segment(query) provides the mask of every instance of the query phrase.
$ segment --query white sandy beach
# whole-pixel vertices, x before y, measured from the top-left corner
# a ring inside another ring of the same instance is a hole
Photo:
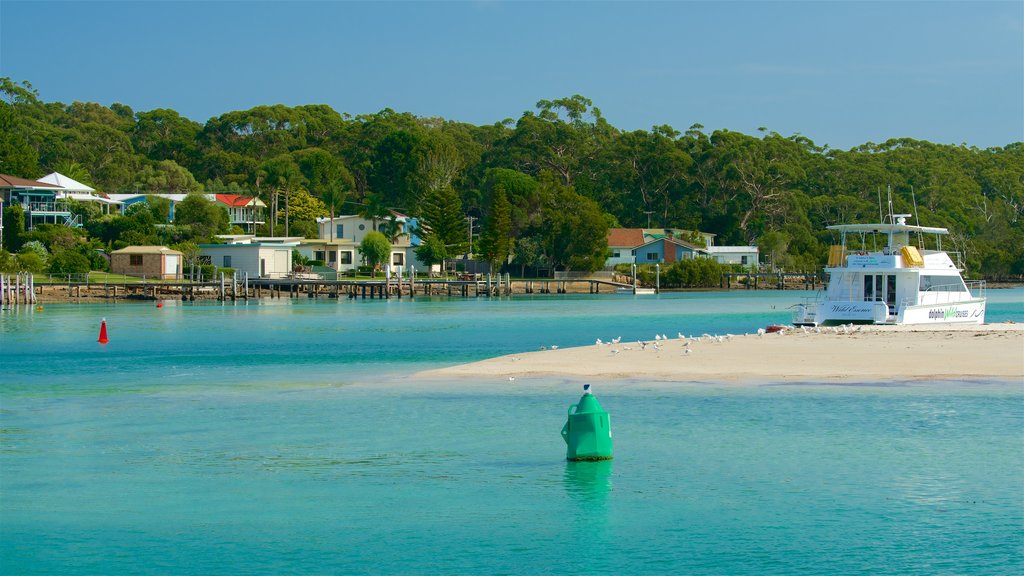
[[[665,382],[761,383],[768,382],[863,382],[968,379],[994,379],[1024,382],[1024,324],[1007,323],[965,326],[934,326],[924,327],[870,326],[802,331],[798,328],[775,334],[724,335],[681,338],[674,336],[659,342],[649,340],[642,344],[635,341],[533,351],[419,373],[426,378],[483,378],[508,379],[536,377],[566,377],[599,380],[640,379]]]

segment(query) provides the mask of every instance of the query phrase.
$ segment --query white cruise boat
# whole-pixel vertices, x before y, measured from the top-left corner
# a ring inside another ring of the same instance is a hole
[[[850,324],[897,324],[984,323],[986,302],[984,281],[965,282],[961,275],[961,268],[941,247],[941,237],[949,233],[947,229],[905,224],[909,214],[892,215],[892,223],[835,225],[827,227],[840,233],[841,243],[831,247],[826,272],[828,276],[827,288],[815,298],[795,307],[794,324],[800,326]],[[935,249],[925,249],[924,245],[932,245]]]

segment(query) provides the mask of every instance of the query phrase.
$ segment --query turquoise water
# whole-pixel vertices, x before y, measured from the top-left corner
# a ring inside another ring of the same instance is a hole
[[[24,307],[0,313],[0,572],[15,574],[406,573],[563,574],[1016,574],[1024,571],[1024,384],[1013,382],[945,382],[872,385],[653,386],[634,381],[598,383],[597,394],[614,419],[616,459],[606,463],[566,463],[560,431],[567,406],[578,398],[578,381],[532,379],[510,382],[426,383],[406,376],[422,369],[548,346],[590,345],[597,338],[651,339],[657,333],[747,332],[786,320],[799,292],[734,292],[637,297],[549,295],[500,300],[309,301],[221,304],[46,305],[42,311]],[[988,320],[1024,322],[1024,290],[990,290]],[[104,347],[94,341],[104,316],[111,342]]]

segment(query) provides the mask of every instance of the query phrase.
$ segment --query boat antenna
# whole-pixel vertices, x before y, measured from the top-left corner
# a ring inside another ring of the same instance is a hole
[[[888,203],[889,221],[892,224],[896,223],[893,217],[893,213],[892,192],[891,185],[887,185]]]
[[[921,224],[917,207],[916,200],[916,196],[913,185],[911,185],[912,198],[913,202],[915,222],[919,227]],[[923,239],[922,234],[920,230],[918,230],[918,238],[919,248],[923,249]]]
[[[877,189],[878,200],[879,216],[879,221],[880,223],[884,223],[884,219],[883,215],[881,199],[880,190],[880,185]]]

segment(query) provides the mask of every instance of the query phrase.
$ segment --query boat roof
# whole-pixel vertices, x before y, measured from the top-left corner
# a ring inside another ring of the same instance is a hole
[[[915,232],[935,234],[948,234],[948,229],[944,228],[931,227],[903,224],[881,223],[867,224],[844,224],[827,226],[827,229],[845,232],[882,233],[899,232]]]

